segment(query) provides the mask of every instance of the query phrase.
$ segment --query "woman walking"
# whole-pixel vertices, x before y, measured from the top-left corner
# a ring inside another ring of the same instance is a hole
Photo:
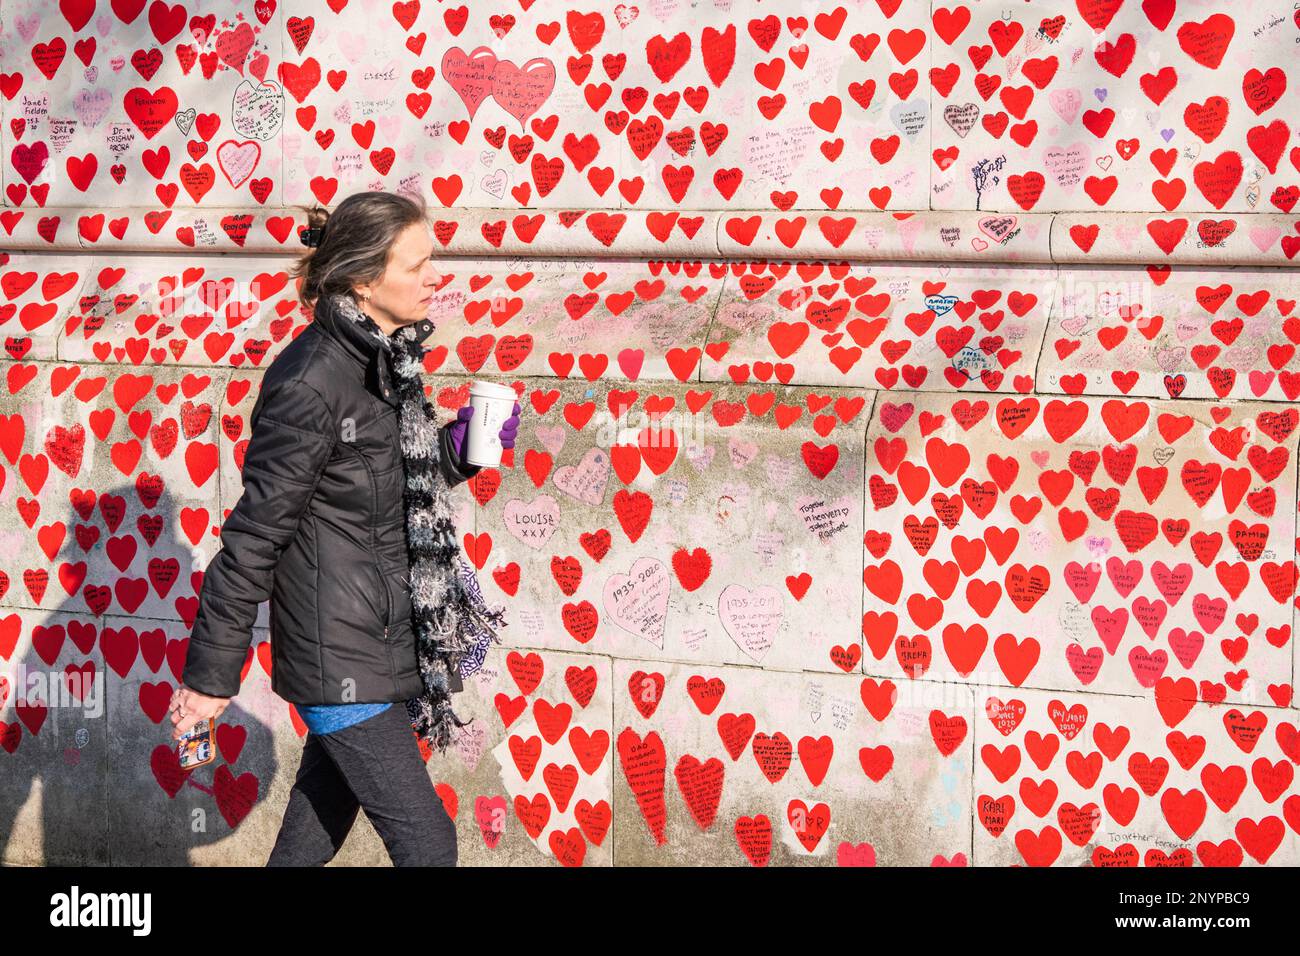
[[[449,490],[480,470],[464,461],[464,440],[471,409],[466,405],[449,424],[438,428],[421,379],[423,342],[434,328],[427,315],[439,279],[424,203],[403,195],[368,191],[345,198],[331,214],[316,206],[300,239],[312,249],[294,266],[301,300],[315,318],[267,367],[251,416],[252,431],[242,466],[243,494],[221,529],[221,548],[205,572],[182,681],[169,706],[176,739],[200,720],[219,716],[238,692],[259,604],[269,599],[273,691],[296,707],[310,731],[269,865],[324,865],[342,845],[360,809],[364,809],[396,865],[456,865],[456,834],[421,757],[416,734],[445,751],[460,720],[450,706],[464,660],[479,661],[504,619],[501,607],[488,608],[459,547]],[[518,403],[500,431],[502,446],[513,448],[520,412]]]

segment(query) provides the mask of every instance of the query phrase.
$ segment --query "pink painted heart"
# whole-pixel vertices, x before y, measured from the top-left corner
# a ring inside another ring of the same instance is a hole
[[[505,796],[498,795],[493,797],[477,796],[474,802],[474,815],[485,845],[490,849],[495,849],[503,835],[510,816]]]
[[[1105,656],[1101,648],[1095,647],[1086,650],[1077,643],[1071,643],[1066,650],[1067,662],[1072,672],[1082,685],[1088,686],[1096,677],[1104,661]]]
[[[1168,656],[1164,650],[1149,651],[1141,646],[1136,646],[1130,651],[1128,659],[1131,668],[1140,685],[1147,688],[1154,687],[1168,665]]]
[[[1168,639],[1175,656],[1183,667],[1190,669],[1197,659],[1204,645],[1204,635],[1198,631],[1187,631],[1177,627],[1170,630]]]
[[[1098,605],[1091,611],[1091,618],[1098,635],[1109,654],[1114,655],[1128,623],[1129,616],[1127,609],[1121,607],[1112,611]]]
[[[496,54],[486,47],[480,47],[468,54],[459,47],[453,47],[444,54],[441,63],[441,75],[456,92],[466,107],[472,120],[478,108],[493,92],[493,74],[497,64]]]
[[[538,111],[550,95],[555,85],[556,76],[553,62],[544,58],[534,58],[517,67],[510,61],[497,61],[492,78],[492,95],[497,102],[523,125],[527,119]]]
[[[837,846],[837,862],[839,866],[872,867],[876,866],[876,854],[873,846],[869,843],[854,844],[844,841]]]

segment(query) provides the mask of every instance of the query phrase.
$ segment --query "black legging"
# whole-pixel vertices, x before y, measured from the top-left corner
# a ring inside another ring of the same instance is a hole
[[[385,844],[394,866],[456,866],[457,844],[455,827],[432,784],[405,707],[400,702],[380,713],[333,733],[307,736],[301,763],[268,866],[320,866],[332,859],[346,838],[361,807]]]

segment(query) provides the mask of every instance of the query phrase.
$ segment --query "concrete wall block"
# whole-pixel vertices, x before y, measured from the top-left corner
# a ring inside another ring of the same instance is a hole
[[[22,570],[22,588],[9,587],[0,603],[88,613],[129,613],[157,619],[192,620],[196,598],[193,574],[202,571],[213,553],[214,528],[218,526],[218,415],[227,372],[209,369],[154,368],[108,374],[93,362],[14,365],[0,407],[10,418],[5,454],[12,472],[0,492],[0,500],[23,516],[25,527],[14,527],[2,539],[9,567]]]
[[[1252,403],[1229,406],[1091,398],[959,399],[920,393],[878,400],[868,435],[865,519],[865,669],[870,673],[1122,694],[1162,694],[1255,705],[1290,706],[1294,577],[1296,409]]]
[[[915,264],[784,263],[750,268],[728,283],[712,327],[702,370],[703,380],[745,380],[747,372],[763,382],[773,378],[785,384],[829,385],[894,390],[1032,392],[1034,370],[1047,321],[1055,275],[1055,268],[971,266],[929,262],[922,270]]]
[[[892,689],[869,678],[733,666],[705,666],[619,659],[614,662],[616,750],[615,859],[618,865],[712,866],[787,865],[891,866],[970,865],[971,783],[975,713],[971,689],[957,684],[926,683]]]
[[[1195,268],[1165,271],[1139,268],[1062,266],[1055,292],[1051,323],[1038,365],[1038,392],[1188,399],[1294,401],[1300,397],[1300,363],[1295,354],[1300,340],[1300,316],[1295,310],[1300,283],[1296,270],[1237,267]]]
[[[1027,689],[976,689],[974,808],[975,861],[977,865],[1133,866],[1137,865],[1294,866],[1300,855],[1300,840],[1293,825],[1298,801],[1284,795],[1291,789],[1296,758],[1296,711],[1269,706],[1194,706],[1187,700]]]
[[[108,828],[109,804],[118,800],[108,729],[107,660],[114,656],[115,646],[111,639],[105,645],[97,622],[85,613],[9,609],[0,620],[0,649],[7,665],[0,677],[0,759],[5,767],[0,777],[0,861],[7,865],[109,865],[112,839]]]
[[[842,546],[860,534],[861,440],[873,393],[778,387],[763,391],[734,386],[601,389],[572,384],[537,383],[528,395],[527,436],[499,488],[478,514],[479,535],[490,534],[494,548],[485,568],[489,591],[506,590],[511,608],[508,641],[523,646],[601,654],[833,671],[856,668],[860,638],[858,601],[844,599],[858,590],[861,568],[843,560]]]
[[[599,866],[613,863],[613,702],[620,690],[611,680],[611,660],[601,656],[492,647],[481,669],[465,680],[465,691],[454,698],[457,713],[464,719],[472,718],[445,759],[433,758],[435,780],[446,780],[458,802],[458,843],[462,865],[538,865]]]

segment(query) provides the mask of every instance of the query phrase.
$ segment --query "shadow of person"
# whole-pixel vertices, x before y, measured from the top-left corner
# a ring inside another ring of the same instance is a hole
[[[106,491],[73,489],[62,542],[50,563],[49,592],[66,597],[57,609],[20,611],[16,651],[0,673],[9,683],[0,692],[0,862],[37,865],[189,865],[191,850],[236,836],[230,853],[239,861],[259,866],[267,853],[262,837],[237,828],[270,787],[277,769],[269,681],[264,695],[252,685],[262,666],[254,659],[245,689],[218,718],[214,759],[201,767],[181,770],[167,707],[184,667],[189,627],[197,602],[198,581],[212,554],[199,554],[177,530],[196,513],[178,506],[158,479],[156,495],[145,481],[125,483]],[[201,520],[203,538],[220,513]]]

